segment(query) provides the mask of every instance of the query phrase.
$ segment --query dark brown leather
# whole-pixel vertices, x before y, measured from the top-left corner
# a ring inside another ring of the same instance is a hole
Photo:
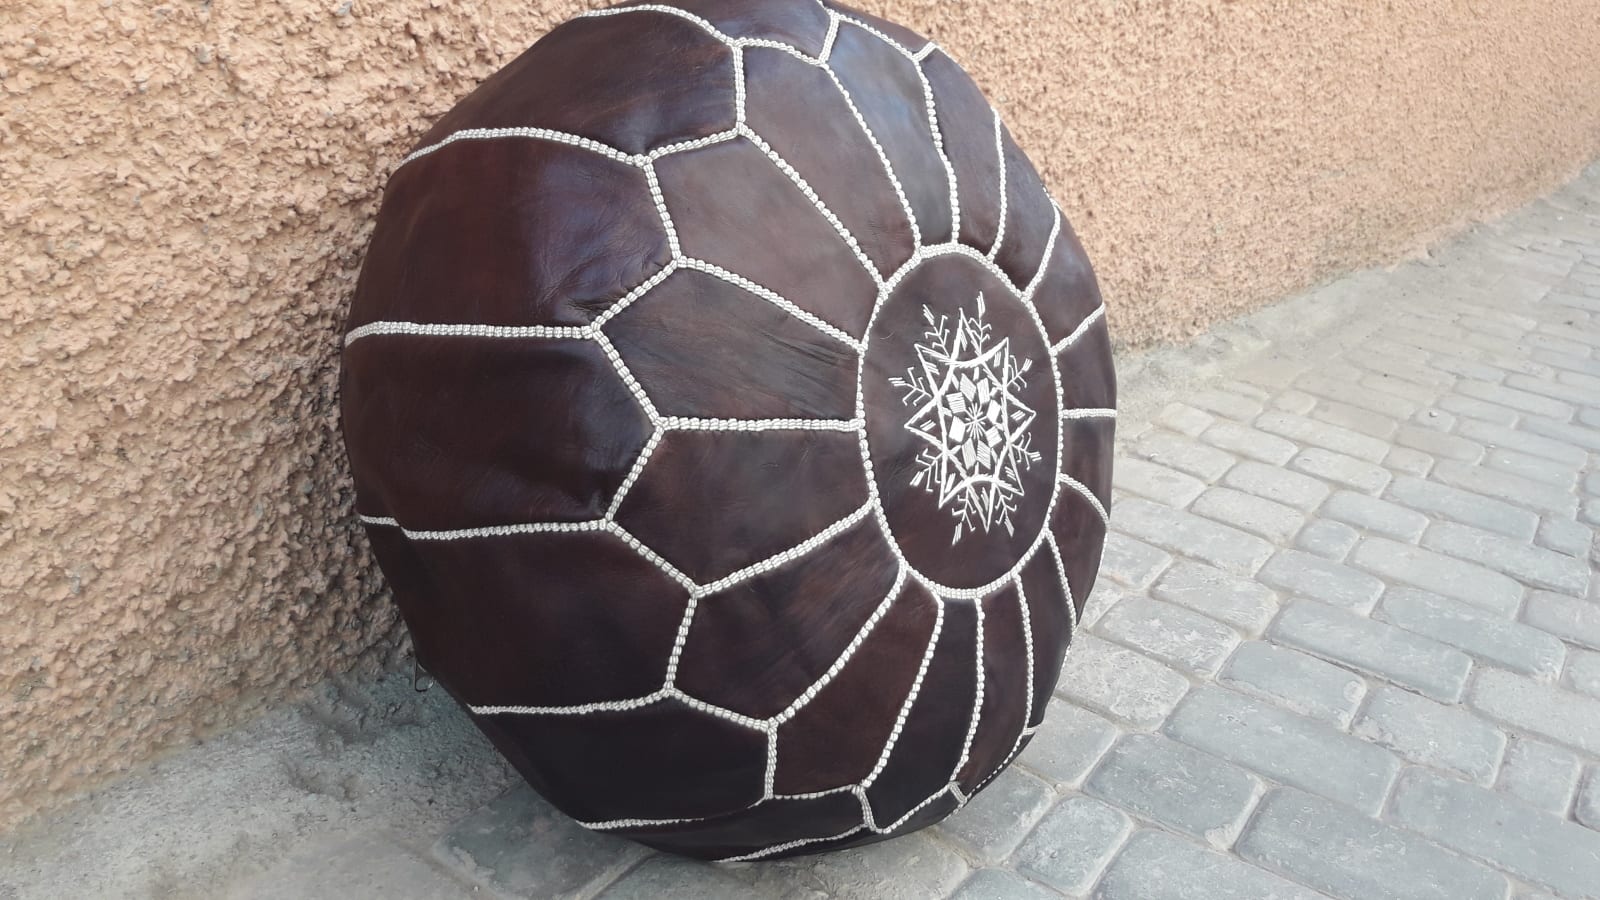
[[[911,31],[851,10],[807,0],[681,0],[686,16],[639,9],[564,23],[442,117],[390,180],[352,306],[343,373],[343,422],[361,513],[424,665],[537,790],[576,819],[660,848],[706,858],[769,858],[868,843],[938,822],[990,781],[1042,720],[1076,619],[1096,577],[1110,492],[1112,418],[1102,413],[1060,420],[1060,410],[1115,408],[1115,385],[1099,290],[1080,243],[1047,197],[1038,175],[960,67]],[[749,135],[733,135],[740,71]],[[655,186],[672,220],[677,250],[651,194]],[[644,154],[704,138],[647,165]]]

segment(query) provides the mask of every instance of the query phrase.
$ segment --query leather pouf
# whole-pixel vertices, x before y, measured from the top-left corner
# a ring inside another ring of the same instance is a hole
[[[762,859],[855,845],[922,828],[956,811],[1015,757],[1039,724],[1100,559],[1109,494],[1115,387],[1101,298],[1080,244],[979,89],[944,52],[907,30],[846,8],[807,0],[690,0],[600,10],[561,25],[447,113],[391,176],[359,283],[344,347],[343,420],[361,515],[424,665],[542,796],[589,827],[699,858]]]

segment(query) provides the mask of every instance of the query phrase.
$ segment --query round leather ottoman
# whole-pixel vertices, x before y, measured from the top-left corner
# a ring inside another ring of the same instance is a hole
[[[907,30],[843,7],[806,0],[687,0],[601,10],[561,25],[447,113],[391,176],[354,299],[343,357],[343,421],[361,516],[424,665],[543,797],[587,826],[695,857],[754,860],[856,845],[921,828],[956,811],[1017,755],[1039,724],[1100,559],[1109,493],[1115,386],[1101,299],[1083,250],[1030,164],[973,83],[943,51]]]

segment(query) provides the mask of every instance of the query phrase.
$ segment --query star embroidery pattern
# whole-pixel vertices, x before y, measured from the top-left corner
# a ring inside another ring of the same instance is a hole
[[[1029,428],[1037,415],[1020,397],[1032,359],[1018,359],[1010,350],[1008,337],[992,342],[992,327],[984,321],[986,310],[983,294],[976,298],[977,316],[960,311],[953,328],[945,315],[937,318],[925,304],[924,316],[929,328],[915,348],[919,362],[908,369],[905,378],[891,377],[888,383],[904,391],[903,403],[915,409],[904,427],[927,443],[916,458],[917,472],[910,483],[937,495],[939,509],[949,508],[956,521],[952,545],[980,528],[985,532],[998,523],[1013,534],[1011,516],[1024,492],[1020,473],[1039,461],[1041,455],[1032,449]]]

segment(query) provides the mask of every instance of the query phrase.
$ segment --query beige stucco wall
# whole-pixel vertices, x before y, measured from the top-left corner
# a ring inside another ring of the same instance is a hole
[[[582,1],[308,0],[137,3],[25,0],[0,7],[0,339],[0,827],[168,746],[239,719],[331,670],[384,664],[396,651],[398,630],[351,514],[335,415],[337,335],[385,174],[430,119]],[[1467,218],[1518,203],[1555,184],[1600,149],[1600,7],[1591,0],[1191,0],[879,0],[870,6],[938,37],[990,90],[1081,233],[1104,281],[1114,333],[1124,345],[1171,339],[1345,269],[1397,257]]]

